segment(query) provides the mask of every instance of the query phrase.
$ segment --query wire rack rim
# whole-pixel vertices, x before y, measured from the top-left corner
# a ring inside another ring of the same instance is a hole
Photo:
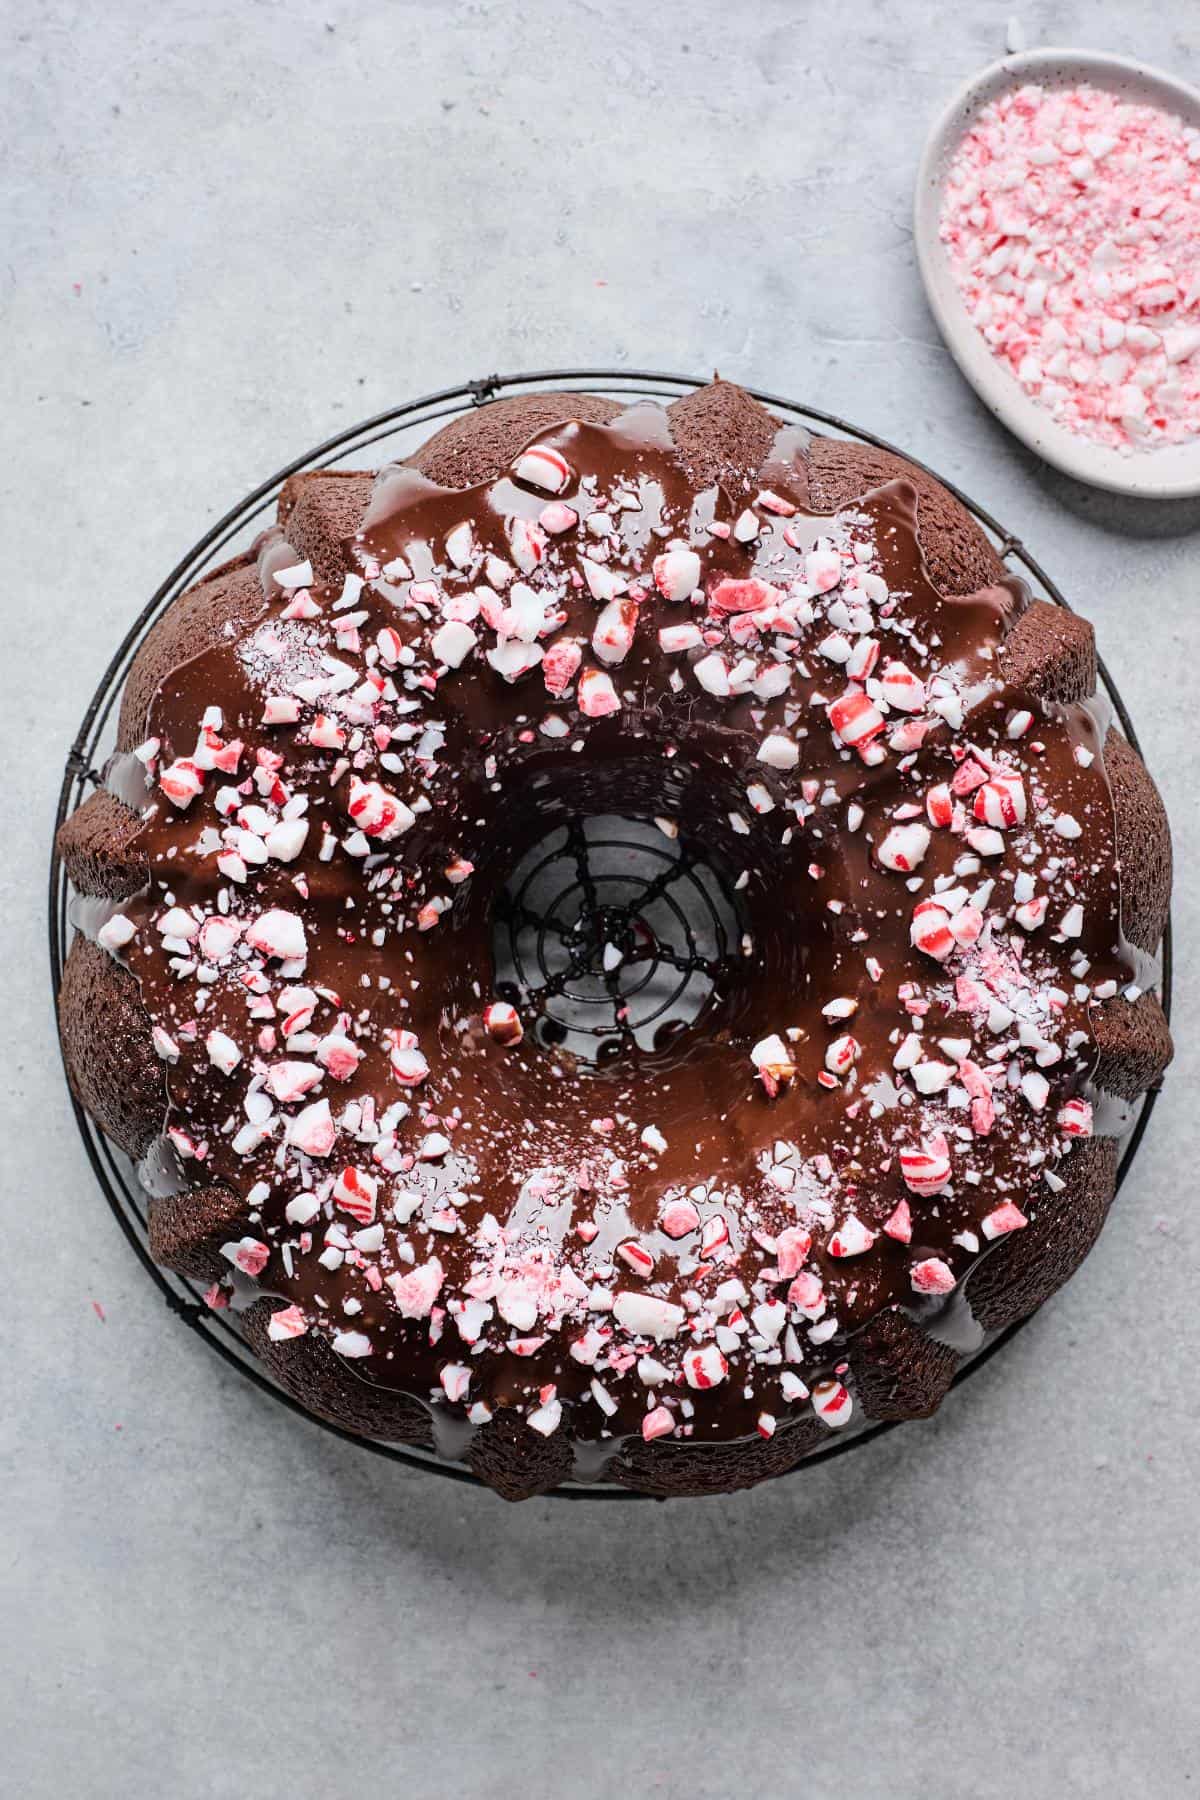
[[[148,628],[199,571],[251,524],[292,474],[328,466],[341,453],[363,449],[403,428],[460,415],[514,390],[598,384],[608,393],[658,400],[707,385],[708,378],[646,370],[579,368],[488,375],[431,393],[373,415],[300,454],[228,509],[175,565],[134,620],[100,680],[66,756],[55,821],[55,833],[99,777],[94,765],[99,742],[123,687],[125,672]],[[168,1308],[182,1318],[231,1367],[297,1416],[354,1446],[415,1469],[481,1489],[484,1484],[466,1468],[417,1449],[364,1438],[314,1414],[273,1382],[221,1314],[208,1309],[187,1286],[154,1263],[133,1221],[138,1215],[114,1148],[72,1096],[72,1110],[92,1168],[123,1233]],[[903,458],[941,482],[993,536],[999,556],[1017,561],[1054,603],[1071,612],[1069,602],[1023,542],[955,484],[888,440],[835,415],[760,389],[746,388],[753,398],[769,407]],[[49,950],[53,995],[57,999],[68,932],[66,876],[54,847],[49,868]],[[896,1422],[877,1423],[808,1455],[788,1473],[794,1474],[860,1447],[896,1429]],[[578,1483],[556,1487],[547,1498],[577,1500],[644,1500],[652,1497],[619,1487]],[[1119,1164],[1116,1188],[1119,1193],[1139,1147],[1158,1096],[1154,1088],[1144,1098]],[[957,1373],[956,1388],[989,1362],[1029,1320],[1009,1326]],[[1102,658],[1098,661],[1100,680],[1132,747],[1140,749],[1134,724]],[[1169,918],[1161,947],[1160,1001],[1169,1020],[1172,977],[1172,932]]]

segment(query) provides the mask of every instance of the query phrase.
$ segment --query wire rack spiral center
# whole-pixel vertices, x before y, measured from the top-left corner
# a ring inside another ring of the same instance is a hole
[[[603,1066],[623,1057],[649,1057],[666,1051],[712,1008],[719,980],[740,938],[740,913],[730,885],[690,841],[649,822],[613,815],[571,818],[527,854],[512,873],[495,907],[494,951],[497,991],[523,1009],[536,1008],[535,1035],[544,1048],[566,1051],[583,1064]]]

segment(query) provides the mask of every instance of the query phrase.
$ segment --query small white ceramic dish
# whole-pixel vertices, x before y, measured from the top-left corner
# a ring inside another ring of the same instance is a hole
[[[957,365],[985,403],[1008,428],[1044,460],[1078,480],[1114,492],[1151,499],[1185,498],[1200,494],[1200,441],[1125,454],[1082,438],[1059,423],[1023,390],[1013,373],[993,355],[967,313],[938,233],[944,176],[962,137],[976,114],[1007,89],[1033,82],[1052,87],[1070,87],[1085,83],[1164,110],[1200,128],[1200,91],[1137,61],[1101,53],[1047,47],[1006,57],[971,79],[955,95],[929,134],[918,173],[914,219],[918,263],[931,309]]]

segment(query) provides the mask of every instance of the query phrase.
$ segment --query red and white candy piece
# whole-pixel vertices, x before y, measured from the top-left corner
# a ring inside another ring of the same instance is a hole
[[[276,1001],[276,1011],[281,1017],[281,1028],[285,1037],[307,1030],[313,1019],[318,1002],[318,996],[311,987],[296,985],[284,988],[279,994]]]
[[[561,697],[569,688],[582,662],[582,649],[578,643],[569,639],[561,639],[545,651],[542,660],[542,675],[548,692],[555,697]]]
[[[446,534],[445,547],[448,558],[456,569],[465,570],[469,568],[475,554],[475,542],[473,530],[469,521],[463,521]]]
[[[517,480],[551,494],[561,494],[572,484],[573,472],[569,464],[559,451],[546,444],[533,444],[520,454],[513,466],[513,474]]]
[[[627,592],[628,582],[615,569],[590,557],[583,556],[581,560],[584,577],[589,592],[596,601],[605,603]]]
[[[505,1047],[514,1047],[523,1040],[523,1026],[517,1010],[510,1003],[499,1001],[488,1005],[483,1014],[484,1027],[495,1042]]]
[[[325,1157],[332,1153],[337,1135],[337,1129],[332,1117],[328,1101],[323,1099],[309,1105],[287,1124],[287,1141],[311,1157]]]
[[[659,1226],[666,1236],[674,1240],[679,1240],[689,1235],[698,1229],[701,1221],[698,1210],[689,1200],[677,1199],[666,1203],[661,1210],[659,1216]]]
[[[616,1253],[635,1273],[647,1279],[654,1273],[655,1259],[652,1253],[636,1239],[629,1239],[618,1245]]]
[[[526,1415],[527,1421],[531,1428],[546,1437],[551,1436],[561,1423],[563,1412],[562,1403],[551,1393],[550,1397]]]
[[[295,723],[299,720],[300,708],[299,700],[293,696],[283,695],[270,695],[265,698],[261,720],[263,726],[270,726]]]
[[[344,748],[346,739],[345,733],[335,719],[320,713],[315,719],[309,731],[308,742],[316,748],[338,750]]]
[[[299,855],[307,840],[309,826],[306,820],[300,817],[293,819],[283,819],[271,826],[264,839],[267,855],[283,862],[293,862]]]
[[[799,748],[792,738],[781,732],[768,733],[757,750],[757,760],[768,766],[782,771],[795,768],[799,760]]]
[[[953,1065],[930,1058],[916,1062],[911,1071],[911,1079],[920,1094],[927,1096],[943,1092],[949,1085],[956,1073]]]
[[[857,682],[863,682],[871,675],[878,661],[880,653],[879,641],[871,637],[861,637],[852,646],[844,664],[845,671],[848,677]]]
[[[204,921],[199,934],[199,948],[206,962],[220,964],[234,949],[242,934],[243,926],[239,921],[215,914]]]
[[[717,1213],[705,1220],[701,1232],[701,1251],[704,1256],[711,1256],[730,1241],[730,1237],[727,1220],[723,1214]]]
[[[621,703],[610,676],[605,672],[589,667],[580,678],[578,690],[578,702],[580,710],[585,716],[592,718],[602,718],[620,710]]]
[[[883,1233],[895,1241],[907,1244],[911,1242],[913,1230],[911,1211],[908,1201],[901,1199],[883,1226]]]
[[[297,1304],[274,1311],[268,1321],[267,1330],[268,1338],[274,1342],[293,1340],[307,1334],[308,1326],[304,1313]]]
[[[1032,1110],[1039,1112],[1043,1110],[1049,1097],[1050,1085],[1046,1077],[1037,1069],[1025,1071],[1020,1077],[1019,1088]]]
[[[842,578],[841,558],[836,550],[820,548],[808,553],[805,558],[805,580],[818,593],[826,593],[839,584]]]
[[[1003,829],[1024,823],[1027,811],[1026,792],[1021,778],[1016,772],[995,774],[976,790],[973,805],[974,818],[982,824],[997,829]]]
[[[981,1229],[985,1238],[992,1240],[1023,1228],[1028,1225],[1028,1219],[1014,1203],[1008,1202],[1002,1204],[984,1217],[981,1223]]]
[[[273,577],[276,585],[288,592],[310,586],[315,578],[311,561],[306,560],[300,563],[275,571]]]
[[[954,795],[961,798],[975,791],[985,783],[988,777],[988,772],[981,762],[971,756],[960,763],[952,778],[951,788]]]
[[[852,687],[826,708],[831,727],[845,745],[861,750],[884,730],[886,721],[864,690]]]
[[[238,883],[245,883],[248,878],[248,867],[242,856],[233,851],[224,851],[217,855],[216,862],[219,872],[228,880]]]
[[[945,962],[953,952],[956,941],[952,932],[950,914],[935,900],[927,897],[914,907],[910,931],[912,945],[936,961]]]
[[[633,645],[638,613],[637,604],[629,597],[615,599],[605,606],[598,618],[592,634],[592,648],[597,657],[608,666],[620,665]]]
[[[666,654],[677,654],[699,647],[703,642],[703,636],[698,626],[691,623],[660,628],[658,634],[660,649]]]
[[[395,1273],[385,1278],[398,1310],[405,1318],[424,1318],[429,1316],[444,1282],[444,1270],[440,1261],[436,1256],[406,1273]]]
[[[838,1037],[827,1046],[824,1059],[826,1069],[834,1075],[845,1076],[861,1056],[861,1046],[853,1036],[847,1034]]]
[[[364,782],[356,776],[351,776],[348,809],[350,816],[367,837],[383,842],[391,841],[408,831],[415,822],[415,815],[405,803],[378,782]]]
[[[268,1245],[250,1236],[246,1236],[237,1241],[221,1245],[221,1255],[243,1273],[256,1279],[268,1263],[270,1251]]]
[[[759,508],[780,517],[790,518],[799,510],[792,502],[771,489],[764,489],[757,495],[755,503]]]
[[[403,641],[392,626],[384,626],[376,635],[376,645],[379,651],[381,660],[388,669],[395,667],[404,648]]]
[[[902,1149],[900,1153],[901,1172],[905,1183],[913,1193],[923,1196],[931,1196],[941,1192],[949,1183],[952,1167],[948,1143],[943,1133],[936,1131],[924,1147]]]
[[[781,1087],[791,1081],[796,1073],[796,1067],[789,1050],[780,1037],[776,1034],[761,1040],[754,1045],[750,1053],[751,1059],[769,1095],[773,1097]]]
[[[643,1419],[641,1429],[643,1439],[647,1442],[652,1442],[659,1438],[670,1435],[675,1430],[675,1421],[673,1415],[665,1406],[660,1405],[647,1412]]]
[[[916,869],[924,858],[931,840],[929,828],[918,822],[893,826],[886,834],[878,849],[878,860],[884,868],[901,873],[909,873]]]
[[[966,947],[977,941],[982,932],[985,920],[982,912],[976,907],[970,904],[964,904],[952,915],[950,921],[950,931],[956,943],[961,947]]]
[[[458,1403],[465,1400],[469,1391],[471,1376],[471,1370],[466,1364],[449,1363],[444,1365],[439,1374],[439,1380],[448,1401]]]
[[[245,932],[245,943],[268,958],[283,961],[301,960],[307,956],[307,940],[303,921],[299,915],[282,909],[268,909],[251,922]]]
[[[701,565],[699,556],[693,549],[673,548],[654,558],[653,565],[653,578],[658,592],[668,601],[679,602],[687,599],[698,586],[701,578]]]
[[[337,1207],[351,1216],[361,1225],[369,1224],[375,1217],[378,1182],[371,1174],[352,1164],[343,1168],[336,1180],[332,1192],[332,1198]]]
[[[731,687],[729,666],[720,654],[713,652],[693,665],[692,673],[699,685],[708,693],[716,698],[728,698],[731,693]]]
[[[709,595],[709,610],[719,618],[745,613],[760,612],[777,604],[782,598],[780,590],[756,577],[723,579],[714,585]]]
[[[779,1232],[776,1238],[776,1264],[781,1279],[790,1279],[799,1274],[811,1248],[812,1237],[809,1231],[797,1226],[788,1226]]]
[[[205,723],[200,731],[193,757],[195,767],[202,772],[216,770],[231,775],[236,772],[244,747],[240,739],[225,743],[219,736],[219,719],[217,725]]]
[[[315,1053],[317,1060],[335,1080],[344,1081],[351,1079],[364,1054],[344,1033],[332,1032],[322,1038],[318,1044]]]
[[[682,1365],[686,1381],[692,1388],[700,1390],[711,1389],[724,1381],[728,1372],[728,1362],[715,1343],[710,1343],[687,1350],[682,1357]]]
[[[173,805],[182,810],[186,810],[203,789],[204,777],[194,760],[187,758],[179,758],[163,770],[159,777],[159,785]]]
[[[889,661],[884,667],[880,677],[880,686],[883,697],[894,710],[910,713],[919,712],[924,707],[926,699],[925,684],[901,661]]]
[[[1004,854],[1005,842],[1002,832],[997,828],[981,826],[974,826],[966,831],[965,840],[969,847],[979,855],[985,857],[997,857]]]
[[[1065,1102],[1056,1115],[1056,1121],[1064,1136],[1075,1138],[1091,1138],[1093,1131],[1093,1108],[1090,1102],[1076,1095]]]
[[[790,1284],[787,1295],[787,1303],[809,1320],[818,1320],[826,1310],[826,1301],[821,1280],[811,1271],[801,1271]]]
[[[522,518],[516,518],[512,522],[509,532],[509,544],[513,560],[522,573],[532,574],[544,560],[547,548],[547,537],[540,527]]]
[[[957,1284],[953,1271],[945,1261],[934,1256],[914,1263],[910,1271],[910,1279],[913,1290],[918,1293],[944,1295],[953,1291]]]
[[[877,1234],[863,1223],[856,1215],[851,1214],[829,1238],[827,1246],[828,1254],[835,1258],[850,1258],[861,1255],[870,1250],[876,1240]]]
[[[823,1423],[832,1428],[840,1428],[849,1423],[853,1408],[852,1399],[847,1389],[840,1381],[829,1379],[816,1384],[812,1391],[812,1403],[814,1410]]]

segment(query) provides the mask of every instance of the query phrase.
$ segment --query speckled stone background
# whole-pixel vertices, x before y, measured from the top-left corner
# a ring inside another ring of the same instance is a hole
[[[957,82],[1004,49],[1005,7],[990,0],[724,4],[724,0],[483,0],[357,5],[338,0],[7,1],[0,68],[0,248],[5,776],[0,788],[5,1276],[0,1296],[0,1790],[21,1800],[487,1796],[803,1796],[805,1800],[1182,1796],[1195,1791],[1200,1661],[1197,1194],[1197,654],[1200,505],[1124,505],[1045,472],[991,423],[949,364],[918,290],[909,224],[912,177],[926,123]],[[411,394],[494,370],[590,362],[725,373],[854,416],[949,472],[1022,534],[1096,622],[1174,816],[1180,1054],[1140,1161],[1100,1247],[1068,1291],[935,1420],[801,1477],[724,1503],[521,1506],[385,1465],[288,1415],[223,1368],[161,1305],[98,1198],[61,1087],[43,940],[43,881],[61,760],[110,649],[181,549],[261,475],[340,426]],[[1029,40],[1129,51],[1197,78],[1200,61],[1187,7],[1093,3],[1025,6]]]

